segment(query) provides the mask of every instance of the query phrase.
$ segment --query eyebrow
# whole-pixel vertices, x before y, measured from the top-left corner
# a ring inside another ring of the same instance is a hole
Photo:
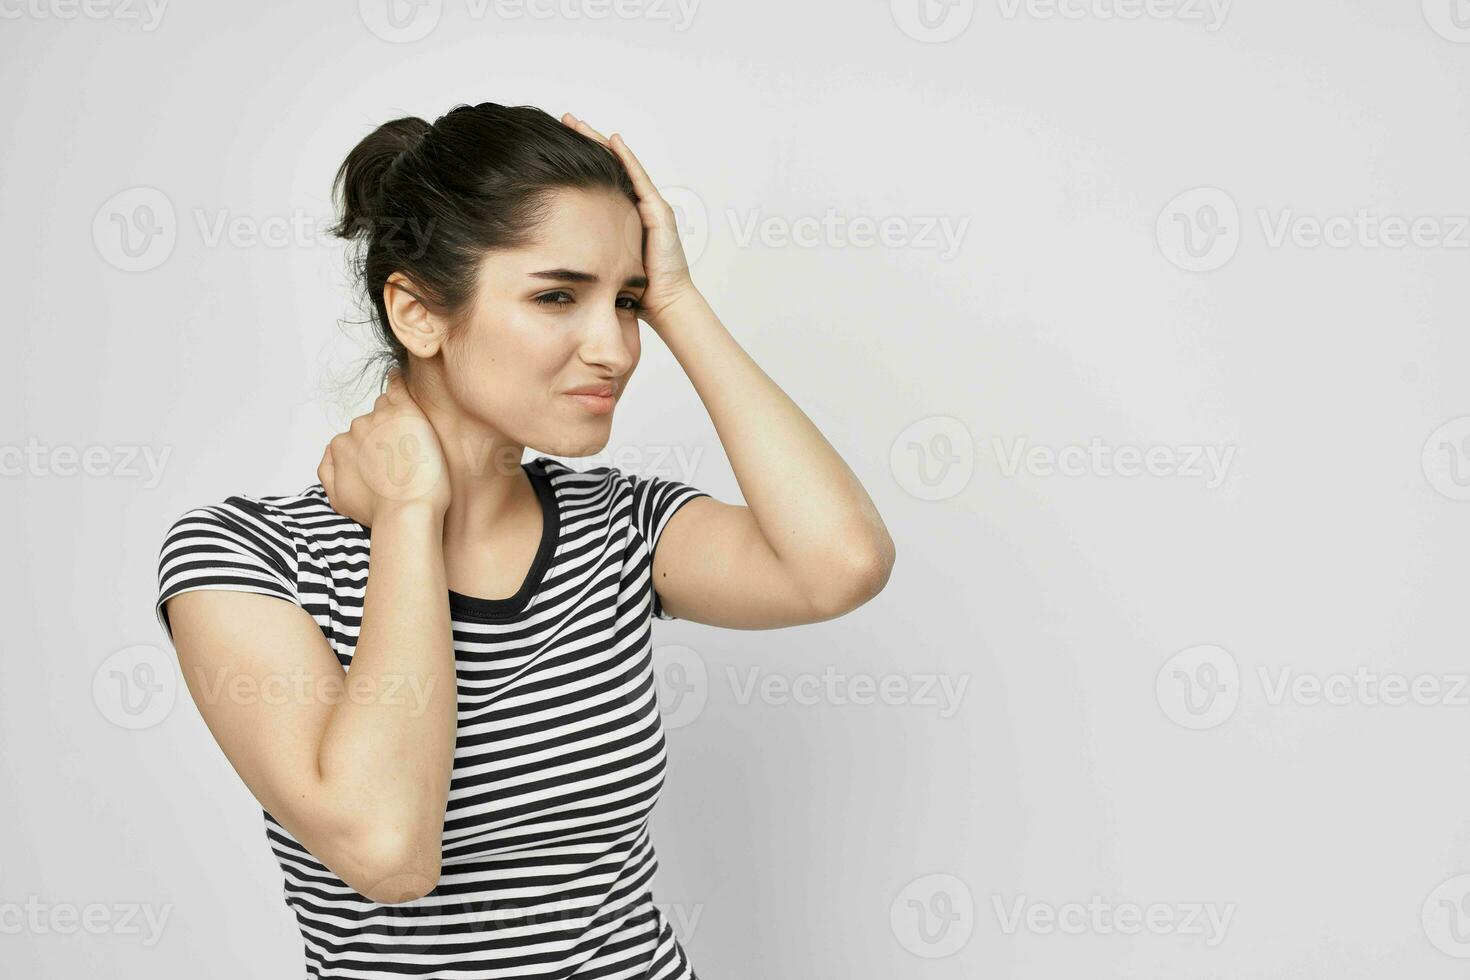
[[[559,268],[528,273],[531,277],[567,282],[574,282],[595,284],[601,281],[597,274],[563,268]],[[646,288],[648,284],[648,277],[641,275],[628,277],[622,285],[626,288]]]

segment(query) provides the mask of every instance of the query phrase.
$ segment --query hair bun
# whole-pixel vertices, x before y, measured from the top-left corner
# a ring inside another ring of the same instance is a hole
[[[411,116],[385,122],[358,143],[340,166],[333,183],[333,195],[337,202],[340,218],[330,231],[334,235],[348,240],[363,234],[378,215],[386,178],[393,165],[405,154],[418,148],[433,127],[422,118]]]

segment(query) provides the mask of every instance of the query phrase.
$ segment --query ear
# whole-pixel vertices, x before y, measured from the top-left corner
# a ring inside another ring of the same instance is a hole
[[[420,297],[421,291],[403,274],[395,272],[389,276],[384,286],[384,306],[393,334],[411,355],[422,358],[431,358],[440,351],[447,332],[447,324],[443,318],[433,312]]]

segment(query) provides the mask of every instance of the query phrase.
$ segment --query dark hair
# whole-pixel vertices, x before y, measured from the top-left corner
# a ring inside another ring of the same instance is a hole
[[[536,107],[459,104],[430,124],[415,116],[386,121],[355,146],[338,169],[332,189],[341,217],[330,233],[355,243],[350,258],[353,272],[371,304],[371,318],[382,347],[371,360],[408,370],[408,355],[389,325],[382,291],[389,276],[398,271],[410,281],[413,295],[432,309],[457,321],[473,294],[476,270],[486,251],[527,245],[538,222],[545,216],[549,193],[561,188],[604,189],[623,193],[636,205],[637,195],[622,163],[612,151]]]

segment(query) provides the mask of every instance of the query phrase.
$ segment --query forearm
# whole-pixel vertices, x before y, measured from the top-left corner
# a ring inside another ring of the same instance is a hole
[[[438,874],[439,849],[453,763],[457,702],[455,664],[443,557],[442,518],[423,508],[406,507],[381,516],[374,525],[362,622],[351,666],[346,678],[347,692],[334,707],[320,746],[319,769],[325,793],[358,814],[363,823],[353,827],[361,850],[388,854],[392,874]]]
[[[836,574],[849,574],[859,579],[885,579],[893,554],[893,544],[873,502],[851,469],[805,414],[753,360],[720,321],[697,290],[670,305],[653,325],[682,367],[708,411],[747,504],[770,547],[795,578],[815,589],[826,588]]]

